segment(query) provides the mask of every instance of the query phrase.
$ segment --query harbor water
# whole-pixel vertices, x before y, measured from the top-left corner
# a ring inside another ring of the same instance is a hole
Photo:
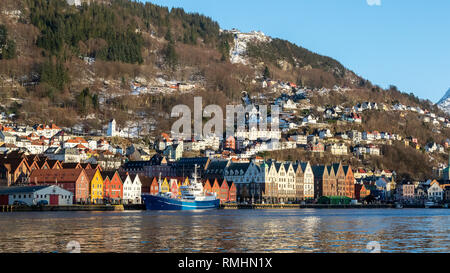
[[[410,252],[417,253],[450,252],[450,210],[446,209],[274,209],[270,210],[220,210],[198,211],[125,211],[81,212],[16,212],[0,214],[0,252],[68,252],[74,250],[73,245],[77,245],[82,253],[128,252],[151,253],[195,253],[199,252],[216,253],[307,253],[314,252],[337,253],[365,253],[374,251],[373,244],[377,245],[379,252],[397,253]]]

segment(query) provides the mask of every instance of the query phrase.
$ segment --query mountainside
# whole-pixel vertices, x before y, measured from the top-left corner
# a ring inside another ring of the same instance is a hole
[[[251,35],[221,30],[217,22],[203,15],[186,13],[181,9],[170,9],[147,3],[143,4],[127,0],[80,1],[91,3],[80,6],[69,5],[63,0],[5,0],[0,2],[0,25],[4,26],[7,35],[3,51],[9,57],[1,59],[0,74],[3,91],[3,110],[15,113],[19,119],[37,119],[52,117],[60,124],[71,126],[85,116],[93,113],[97,119],[104,121],[112,118],[108,109],[114,108],[119,123],[123,123],[127,118],[129,112],[136,112],[136,106],[146,112],[164,99],[166,108],[178,98],[165,99],[172,94],[169,86],[181,83],[192,87],[193,92],[218,92],[215,103],[222,104],[239,101],[241,91],[258,92],[260,88],[259,84],[254,84],[250,81],[261,75],[266,65],[270,67],[274,78],[317,87],[354,86],[355,76],[349,82],[344,75],[352,74],[335,60],[309,52],[288,42],[263,36],[263,40],[253,39]],[[129,95],[141,94],[134,89],[134,84],[154,87],[163,91],[137,105]],[[243,44],[237,37],[248,37]],[[57,115],[62,110],[71,115]],[[92,121],[89,126],[99,127]],[[317,79],[325,79],[322,85]],[[258,47],[265,48],[256,53]]]
[[[450,115],[450,88],[437,104],[438,107],[443,111]]]
[[[411,95],[401,93],[395,87],[385,90],[360,77],[332,58],[320,55],[287,41],[267,36],[260,32],[242,33],[237,30],[222,30],[217,22],[206,16],[146,3],[122,0],[67,1],[71,3],[84,3],[80,6],[70,5],[64,0],[1,0],[0,5],[0,23],[6,30],[3,52],[7,53],[1,62],[0,70],[1,106],[3,111],[16,114],[17,119],[32,122],[52,121],[65,126],[79,125],[88,129],[101,129],[108,119],[115,118],[121,126],[138,115],[145,123],[158,123],[161,130],[166,130],[168,125],[166,115],[170,113],[171,106],[192,97],[192,93],[201,94],[207,93],[215,96],[204,96],[205,102],[222,105],[240,102],[241,93],[244,89],[250,95],[267,93],[262,83],[269,75],[272,81],[289,82],[299,87],[322,91],[310,94],[313,105],[327,104],[353,105],[364,100],[392,103],[397,102],[432,110],[433,105],[427,101],[422,101]],[[323,90],[347,90],[332,93]],[[156,112],[160,115],[148,115]]]
[[[203,96],[203,105],[216,104],[225,109],[225,105],[241,103],[243,94],[248,95],[246,100],[269,105],[291,97],[299,106],[289,118],[289,127],[283,136],[290,134],[311,134],[318,130],[315,124],[300,125],[305,117],[321,117],[318,125],[340,134],[349,130],[386,132],[417,140],[417,146],[401,145],[397,147],[402,153],[392,153],[378,160],[364,161],[366,165],[403,170],[409,175],[424,178],[437,162],[445,162],[447,156],[440,154],[432,157],[425,154],[425,145],[432,143],[444,144],[450,136],[450,123],[447,116],[433,103],[402,92],[394,86],[384,89],[359,76],[335,59],[315,53],[296,44],[257,32],[243,33],[235,29],[225,31],[209,17],[175,8],[170,10],[166,7],[126,0],[73,0],[71,6],[64,0],[0,0],[0,112],[4,112],[18,123],[32,125],[36,123],[55,123],[67,130],[79,133],[97,133],[104,129],[109,120],[116,119],[118,128],[126,127],[149,140],[170,129],[175,120],[170,118],[172,106],[179,104],[193,105],[193,96]],[[360,123],[347,122],[345,115],[358,110],[362,118]],[[418,166],[410,167],[397,158],[399,154],[412,158]],[[330,118],[323,113],[336,108],[340,109],[341,114]],[[377,103],[381,108],[366,108]],[[447,106],[445,99],[439,106]],[[323,157],[329,161],[333,158]]]

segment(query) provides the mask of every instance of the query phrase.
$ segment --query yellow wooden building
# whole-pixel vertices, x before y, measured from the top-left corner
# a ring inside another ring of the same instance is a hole
[[[161,184],[161,193],[165,193],[170,192],[170,186],[167,180],[167,178],[164,178],[164,180]]]
[[[189,186],[190,184],[189,178],[186,178],[184,181],[183,186]]]
[[[89,180],[90,184],[90,199],[91,203],[95,204],[99,204],[103,203],[103,194],[104,188],[103,190],[104,185],[102,176],[99,170],[100,169],[89,169],[85,170]]]

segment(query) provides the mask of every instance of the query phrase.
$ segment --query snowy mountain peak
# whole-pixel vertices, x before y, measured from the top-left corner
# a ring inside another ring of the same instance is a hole
[[[438,107],[448,114],[450,114],[450,89],[449,89],[444,96],[437,104]]]
[[[440,104],[440,103],[445,101],[446,100],[450,98],[450,88],[446,93],[442,99],[441,97],[441,100],[436,104]]]

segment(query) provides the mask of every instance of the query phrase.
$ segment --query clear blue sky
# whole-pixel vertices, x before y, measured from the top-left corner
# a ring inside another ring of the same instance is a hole
[[[442,97],[450,86],[450,0],[276,0],[151,0],[150,2],[163,6],[184,8],[188,12],[197,12],[210,17],[218,22],[223,29],[237,28],[242,31],[260,30],[269,36],[285,39],[318,53],[334,58],[359,75],[383,87],[387,87],[391,84],[395,85],[403,92],[413,93],[418,97],[436,102]]]

